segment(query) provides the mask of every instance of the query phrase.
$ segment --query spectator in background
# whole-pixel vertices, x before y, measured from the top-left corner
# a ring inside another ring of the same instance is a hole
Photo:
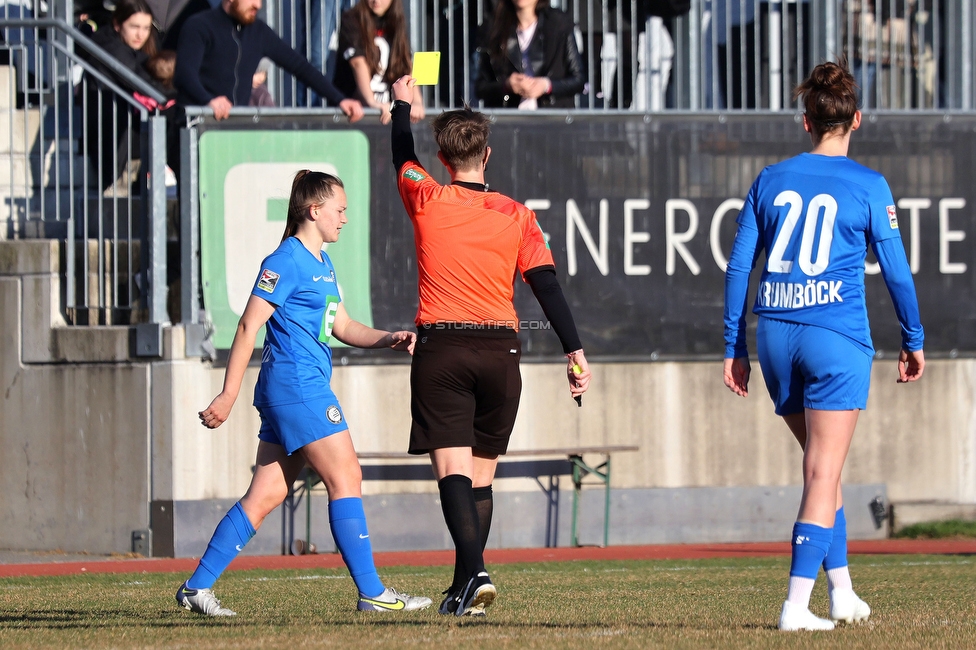
[[[122,174],[128,161],[138,159],[140,154],[139,121],[132,110],[125,110],[126,104],[119,102],[119,110],[112,110],[110,92],[93,76],[85,86],[85,103],[88,116],[86,132],[88,155],[98,175],[101,190],[111,186]],[[151,57],[157,55],[152,12],[146,0],[119,0],[113,13],[111,27],[103,27],[93,34],[94,42],[142,80],[164,94],[164,89],[150,73],[146,66]],[[133,93],[134,97],[152,110],[159,108],[154,100],[145,96],[105,65],[94,59],[88,59],[95,69],[114,83]],[[136,133],[128,133],[130,121]]]
[[[173,81],[175,73],[176,57],[176,52],[173,50],[162,50],[155,55],[149,58],[145,65],[146,69],[154,80],[158,88],[163,91],[167,98],[176,99],[176,91]]]
[[[412,66],[408,32],[403,8],[402,0],[362,0],[342,15],[339,38],[339,54],[335,81],[338,88],[344,93],[361,101],[364,105],[381,110],[380,120],[382,124],[390,123],[390,87],[398,78],[410,74]],[[425,114],[422,96],[419,89],[415,87],[410,112],[411,121],[415,123],[423,119]]]
[[[851,62],[852,73],[859,88],[859,99],[863,108],[904,108],[914,105],[915,76],[917,72],[917,42],[915,28],[916,0],[850,0],[844,17],[842,46]],[[907,68],[908,83],[904,82]]]
[[[263,0],[224,0],[212,10],[195,14],[187,20],[180,32],[175,80],[180,103],[184,105],[209,106],[218,120],[228,117],[233,106],[248,106],[252,90],[252,80],[261,59],[266,56],[322,95],[333,105],[338,106],[353,123],[363,116],[361,102],[346,97],[303,57],[288,46],[263,22],[256,18]]]
[[[671,35],[675,29],[674,19],[689,12],[690,8],[690,0],[645,0],[638,4],[638,11],[635,19],[636,25],[645,27],[638,37],[638,68],[633,100],[630,108],[638,110],[661,110],[667,106],[674,106],[674,97],[668,97],[671,78],[670,74],[675,53],[674,42]]]
[[[572,19],[565,12],[549,7],[549,0],[501,0],[497,5],[493,23],[489,31],[487,40],[479,49],[479,61],[476,92],[486,107],[513,108],[532,110],[539,108],[575,108],[575,95],[583,91],[584,83],[583,67],[576,41]]]
[[[311,65],[323,72],[327,79],[334,81],[337,61],[337,25],[339,16],[353,6],[352,0],[297,0],[294,5],[295,9],[298,36],[296,49],[308,52],[308,59]],[[322,98],[312,89],[309,106],[319,106]],[[299,85],[298,99],[300,103],[304,102],[305,94],[304,84]]]
[[[877,44],[874,0],[850,0],[846,5],[842,20],[842,47],[850,62],[851,72],[857,85],[859,108],[867,108],[876,107]]]
[[[268,73],[271,63],[270,59],[266,58],[262,58],[255,73],[252,78],[252,91],[249,106],[262,107],[275,107],[276,105],[267,85]]]
[[[90,37],[101,27],[111,25],[112,15],[114,8],[114,4],[110,4],[111,9],[106,7],[104,0],[77,0],[73,3],[77,18],[76,27],[86,35]]]
[[[719,107],[732,109],[749,108],[756,108],[756,49],[755,0],[745,0],[744,12],[740,0],[713,0],[712,9],[714,18],[715,40],[717,47],[717,63],[720,95],[723,102]]]

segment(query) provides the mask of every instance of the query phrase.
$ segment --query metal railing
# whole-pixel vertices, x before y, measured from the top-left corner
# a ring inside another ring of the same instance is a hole
[[[552,5],[569,13],[577,26],[577,40],[586,72],[586,91],[576,99],[579,108],[641,111],[676,110],[784,110],[794,107],[791,91],[817,63],[846,56],[861,85],[863,108],[889,110],[971,110],[976,106],[973,58],[976,17],[972,0],[692,0],[690,13],[669,20],[644,15],[640,0],[552,0]],[[413,51],[441,51],[441,83],[425,90],[428,106],[457,107],[463,102],[479,105],[474,91],[475,53],[497,0],[404,0]],[[266,19],[284,39],[322,69],[331,72],[337,57],[335,31],[350,1],[307,0],[303,3],[268,3]],[[309,101],[300,84],[289,75],[277,73],[271,81],[280,106],[307,106]]]
[[[196,146],[194,129],[181,129],[180,226],[167,227],[166,187],[146,180],[165,178],[166,119],[133,99],[132,88],[161,102],[161,96],[64,20],[0,15],[0,174],[0,238],[55,237],[64,240],[65,314],[69,323],[165,323],[170,319],[199,324]],[[576,99],[579,109],[634,112],[660,111],[794,110],[790,90],[816,62],[847,56],[865,88],[863,105],[870,110],[974,110],[974,12],[972,0],[692,0],[690,13],[667,21],[641,17],[638,0],[558,0],[577,24],[577,40],[586,66],[587,90]],[[429,107],[454,107],[465,101],[478,104],[473,92],[473,57],[481,28],[488,19],[492,0],[406,0],[413,49],[442,51],[441,83],[425,90]],[[333,4],[334,28],[312,29],[315,0],[300,3],[267,3],[264,19],[287,40],[326,69],[343,3]],[[278,70],[272,77],[273,93],[284,111],[309,101],[296,81]],[[175,253],[179,239],[183,282],[179,306],[167,301],[167,242]],[[666,32],[674,50],[666,76],[661,47]],[[190,120],[208,113],[207,109],[190,109]],[[59,15],[68,15],[62,3],[55,3]]]
[[[165,175],[165,118],[136,101],[132,90],[161,103],[165,98],[65,21],[51,18],[0,18],[0,214],[0,239],[43,237],[63,240],[64,316],[72,324],[166,323],[169,319],[166,304],[166,200]]]

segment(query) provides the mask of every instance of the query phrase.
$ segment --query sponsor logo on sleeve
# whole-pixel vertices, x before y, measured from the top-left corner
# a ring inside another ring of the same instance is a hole
[[[280,277],[280,275],[268,269],[263,269],[261,276],[257,283],[257,288],[272,294]]]
[[[899,229],[898,223],[896,206],[890,205],[886,207],[890,227],[893,229]]]
[[[337,406],[333,405],[329,406],[326,412],[326,416],[329,421],[334,424],[340,423],[342,419],[341,413]]]
[[[417,182],[424,180],[426,177],[421,173],[415,169],[411,168],[404,171],[402,175],[405,178],[412,181]]]

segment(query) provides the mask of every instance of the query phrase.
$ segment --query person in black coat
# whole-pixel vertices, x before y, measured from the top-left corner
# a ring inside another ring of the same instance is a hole
[[[479,68],[475,91],[486,107],[531,109],[542,108],[575,108],[575,96],[583,91],[584,83],[583,67],[576,41],[572,19],[564,12],[551,8],[548,0],[500,0],[497,5],[494,18],[485,43],[479,49]]]
[[[261,59],[265,56],[296,77],[343,111],[352,123],[363,117],[361,102],[346,97],[300,54],[289,47],[268,25],[256,18],[263,0],[224,0],[212,10],[200,12],[188,18],[179,35],[175,79],[181,105],[210,106],[217,120],[226,118],[233,106],[248,106],[251,96],[253,76]]]
[[[97,175],[100,190],[111,186],[122,173],[129,161],[140,157],[140,118],[128,102],[115,98],[111,89],[94,75],[89,75],[84,87],[85,109],[87,113],[85,134],[87,154]],[[92,40],[101,48],[138,77],[161,92],[163,88],[151,75],[145,66],[150,57],[156,54],[156,44],[151,9],[145,0],[118,0],[110,25],[105,25],[93,33]],[[93,57],[85,57],[95,70],[122,89],[131,93],[140,101],[152,101],[147,97],[140,99],[136,89],[109,68]]]

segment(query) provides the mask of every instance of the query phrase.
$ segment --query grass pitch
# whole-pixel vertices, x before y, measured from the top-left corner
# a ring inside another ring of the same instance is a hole
[[[857,556],[850,561],[857,591],[875,610],[868,623],[815,633],[781,633],[774,629],[786,587],[789,558],[542,563],[489,566],[500,595],[484,620],[438,616],[439,593],[450,581],[449,567],[405,567],[381,569],[382,579],[399,590],[435,597],[432,609],[406,614],[355,612],[355,589],[345,570],[230,571],[216,585],[216,594],[239,615],[230,619],[206,619],[177,608],[173,596],[184,574],[99,574],[64,577],[14,578],[0,580],[0,647],[7,648],[331,648],[537,648],[801,648],[976,648],[976,559],[965,556]],[[811,609],[825,616],[828,597],[822,577],[814,592]]]

